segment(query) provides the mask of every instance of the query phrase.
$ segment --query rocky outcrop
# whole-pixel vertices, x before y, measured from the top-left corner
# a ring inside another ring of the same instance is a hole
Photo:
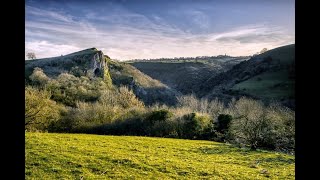
[[[26,67],[25,65],[26,77],[27,77],[31,74],[34,68],[37,67],[41,68],[47,75],[53,77],[66,72],[74,75],[78,77],[82,76],[86,76],[90,78],[99,77],[103,78],[107,81],[111,81],[111,80],[108,68],[108,56],[105,56],[102,51],[100,51],[95,48],[91,48],[63,56],[33,60],[29,60],[25,61]]]

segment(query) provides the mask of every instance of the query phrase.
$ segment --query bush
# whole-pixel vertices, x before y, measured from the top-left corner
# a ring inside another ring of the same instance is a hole
[[[190,94],[192,95],[182,96],[178,97],[178,106],[183,108],[187,108],[191,111],[201,113],[207,114],[211,115],[213,119],[217,117],[219,113],[223,112],[224,110],[224,104],[217,99],[211,100],[213,101],[208,101],[208,99],[202,98],[203,99],[198,99],[194,94]]]
[[[173,116],[173,113],[166,109],[159,109],[161,110],[156,110],[151,112],[150,114],[146,119],[146,121],[151,123],[152,124],[158,121],[163,121],[167,120]]]
[[[137,99],[137,98],[134,93],[125,86],[121,86],[118,91],[119,97],[118,96],[119,100],[118,102],[123,108],[138,107],[144,107],[144,103]]]
[[[234,138],[237,143],[243,143],[249,145],[252,150],[256,149],[257,147],[262,145],[264,140],[270,136],[271,131],[272,127],[272,123],[267,116],[266,109],[262,103],[262,102],[249,99],[245,98],[241,98],[235,103],[234,110],[234,118],[231,124],[230,131]]]
[[[162,137],[167,136],[174,131],[174,123],[171,118],[173,117],[173,113],[166,109],[161,109],[157,110],[154,110],[150,112],[144,120],[144,123],[146,127],[146,135],[153,136]]]
[[[34,68],[33,72],[29,77],[30,80],[32,85],[41,86],[45,86],[50,79],[47,76],[43,71],[41,68],[35,67],[37,68]]]
[[[268,144],[272,144],[272,148],[273,147],[277,150],[279,150],[287,152],[293,152],[295,148],[295,112],[286,107],[281,106],[277,104],[271,104],[268,108],[268,115],[272,122],[273,126],[272,134],[273,135],[268,138],[269,142],[266,142],[266,146],[271,146]]]
[[[174,138],[178,137],[177,130],[176,131],[177,126],[175,121],[170,119],[165,119],[167,120],[160,121],[156,121],[152,126],[150,129],[150,133],[149,131],[150,136],[163,137],[169,137]]]
[[[50,98],[51,94],[47,91],[41,90],[27,86],[25,89],[25,129],[28,131],[46,131],[51,122],[59,120],[63,111],[65,111],[65,108],[54,101],[50,100]]]
[[[201,115],[200,115],[197,113],[192,113],[185,115],[183,118],[184,122],[182,130],[182,136],[183,138],[192,139],[197,139],[201,138],[201,137],[205,131],[205,130],[209,125],[210,124],[210,120],[209,116]]]
[[[226,133],[226,132],[229,128],[230,123],[232,119],[232,116],[228,114],[220,114],[217,119],[217,122],[215,124],[215,130],[216,130],[221,133]]]
[[[76,77],[73,75],[66,73],[62,73],[55,79],[50,80],[46,85],[46,89],[52,92],[52,99],[56,101],[72,107],[76,107],[76,103],[79,101],[90,102],[96,102],[99,98],[103,92],[112,89],[100,78],[94,78],[91,80],[87,77],[82,76],[80,77]]]
[[[216,122],[214,122],[214,131],[213,140],[220,142],[224,142],[230,138],[229,131],[230,124],[232,119],[232,116],[228,114],[220,114],[218,117]]]
[[[121,109],[120,108],[110,107],[103,105],[99,103],[90,103],[78,102],[76,108],[71,108],[67,114],[65,115],[64,119],[59,122],[55,125],[56,131],[59,126],[60,130],[64,129],[68,131],[69,132],[87,132],[90,128],[101,125],[105,124],[109,124],[111,123],[116,119],[117,119],[120,114]]]

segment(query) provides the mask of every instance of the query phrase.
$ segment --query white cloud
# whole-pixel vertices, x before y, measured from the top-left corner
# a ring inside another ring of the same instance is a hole
[[[53,44],[46,41],[34,41],[32,42],[26,42],[25,44],[26,48],[25,50],[25,54],[28,52],[33,52],[35,53],[37,58],[44,58],[57,56],[64,55],[77,51],[82,50],[82,49],[76,46],[71,45],[59,44]]]
[[[29,6],[26,11],[39,18],[26,20],[26,51],[31,51],[35,52],[38,58],[57,56],[88,48],[95,47],[101,50],[112,58],[121,59],[150,58],[192,56],[227,54],[236,56],[241,55],[251,55],[259,51],[264,47],[271,49],[283,45],[294,43],[294,34],[288,33],[280,27],[271,26],[266,24],[252,25],[244,26],[236,28],[220,33],[194,34],[183,31],[170,24],[164,19],[155,15],[148,17],[136,13],[132,13],[125,10],[121,10],[120,16],[110,15],[100,16],[90,11],[85,17],[79,20],[75,20],[72,16],[64,13],[52,12],[35,8]],[[196,17],[192,20],[200,24],[208,19],[201,13],[194,12]],[[45,21],[38,17],[47,17]],[[207,28],[206,22],[202,28]]]

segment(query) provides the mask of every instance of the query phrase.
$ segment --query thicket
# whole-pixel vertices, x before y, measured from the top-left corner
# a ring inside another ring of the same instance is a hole
[[[41,69],[37,68],[30,77],[25,91],[26,95],[26,104],[25,123],[27,131],[45,131],[52,132],[85,133],[120,135],[130,135],[164,137],[192,139],[204,139],[230,143],[250,147],[251,149],[262,148],[274,149],[284,151],[294,151],[295,145],[295,115],[294,111],[275,103],[266,105],[259,101],[242,97],[238,100],[232,100],[229,104],[225,104],[217,99],[210,101],[206,99],[199,99],[192,95],[178,97],[178,104],[175,106],[169,106],[156,104],[148,107],[143,104],[135,95],[131,90],[126,87],[111,87],[105,84],[101,78],[90,79],[84,76],[76,77],[67,73],[63,73],[55,79],[47,77]]]

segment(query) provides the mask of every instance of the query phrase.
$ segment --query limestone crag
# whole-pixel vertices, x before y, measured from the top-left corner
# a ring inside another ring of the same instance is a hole
[[[48,76],[53,77],[57,76],[62,73],[69,73],[74,75],[78,77],[82,76],[86,76],[90,78],[100,77],[108,81],[109,80],[111,81],[109,73],[107,60],[109,56],[105,56],[102,51],[100,51],[95,48],[91,48],[63,56],[48,58],[33,60],[29,60],[25,61],[26,66],[25,67],[25,75],[27,76],[31,75],[32,72],[35,67],[41,68]]]

